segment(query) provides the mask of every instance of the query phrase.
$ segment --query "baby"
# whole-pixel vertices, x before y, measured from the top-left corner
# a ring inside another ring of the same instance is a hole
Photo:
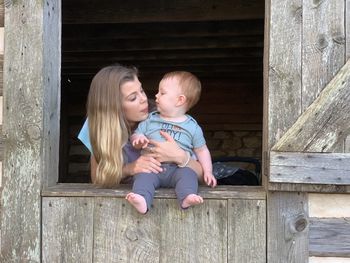
[[[216,186],[216,180],[212,172],[212,167],[211,156],[205,141],[202,130],[194,119],[185,113],[198,102],[201,91],[201,84],[197,77],[188,72],[180,71],[168,73],[164,76],[159,85],[159,90],[156,96],[156,101],[157,111],[150,113],[149,118],[140,123],[130,139],[133,146],[138,149],[143,149],[149,146],[149,139],[160,141],[165,139],[160,135],[160,131],[164,131],[171,135],[181,148],[185,150],[188,154],[188,159],[183,165],[177,165],[173,163],[162,163],[163,172],[158,174],[150,173],[142,173],[134,176],[134,182],[132,192],[127,195],[126,199],[135,207],[137,211],[143,214],[147,212],[152,203],[155,190],[160,187],[175,187],[176,195],[180,205],[183,209],[202,203],[203,199],[197,194],[198,188],[198,181],[196,173],[191,169],[186,167],[191,158],[198,159],[203,168],[204,176],[204,180],[207,185],[214,187]]]

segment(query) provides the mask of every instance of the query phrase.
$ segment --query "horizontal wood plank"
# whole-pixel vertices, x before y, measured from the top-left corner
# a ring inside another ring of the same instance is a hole
[[[296,183],[317,184],[350,184],[350,154],[344,153],[309,153],[287,152],[271,152],[270,157],[270,182]]]
[[[309,256],[315,256],[330,257],[334,256],[339,257],[350,257],[350,218],[310,218],[309,241]]]
[[[63,12],[63,24],[77,24],[100,23],[131,23],[154,22],[177,21],[205,21],[243,19],[255,19],[264,17],[264,1],[253,1],[237,0],[233,2],[229,0],[216,0],[194,1],[182,0],[174,1],[170,0],[162,1],[156,3],[151,0],[139,1],[135,0],[127,1],[103,0],[96,1],[92,0],[62,0]]]
[[[106,189],[90,184],[58,184],[58,185],[46,188],[42,192],[42,196],[61,197],[80,197],[125,197],[125,195],[131,191],[131,185],[121,185],[117,188],[113,189]],[[258,199],[265,200],[266,194],[263,188],[258,186],[219,186],[215,188],[211,188],[203,186],[200,186],[199,193],[203,198],[212,199]],[[156,191],[155,198],[176,199],[174,189],[160,189]]]
[[[173,37],[181,38],[188,37],[228,36],[257,35],[263,35],[264,31],[264,19],[256,19],[247,21],[243,20],[202,21],[200,22],[175,22],[141,23],[127,24],[123,23],[117,24],[73,24],[63,25],[63,36],[65,40],[76,39],[84,39],[88,40],[92,39],[96,40],[117,39],[149,39],[151,35],[152,38]]]

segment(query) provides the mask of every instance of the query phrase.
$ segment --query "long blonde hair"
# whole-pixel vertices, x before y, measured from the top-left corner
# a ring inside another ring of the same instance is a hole
[[[113,65],[101,69],[94,77],[91,83],[87,103],[87,112],[89,127],[89,133],[93,156],[94,156],[97,163],[96,179],[93,183],[107,187],[110,187],[119,184],[122,178],[122,169],[124,160],[122,147],[127,143],[129,132],[129,128],[124,116],[122,108],[122,101],[121,86],[128,81],[133,81],[137,75],[137,69],[118,65]]]

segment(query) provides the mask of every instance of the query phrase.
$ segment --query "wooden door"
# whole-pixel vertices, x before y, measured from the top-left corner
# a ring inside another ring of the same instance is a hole
[[[308,262],[309,252],[308,227],[309,223],[308,212],[308,192],[348,193],[350,189],[350,155],[345,153],[350,132],[350,61],[346,62],[349,57],[350,44],[349,17],[349,1],[342,0],[328,1],[298,0],[268,0],[266,4],[265,59],[265,110],[264,125],[265,129],[264,144],[265,183],[268,193],[268,262]]]

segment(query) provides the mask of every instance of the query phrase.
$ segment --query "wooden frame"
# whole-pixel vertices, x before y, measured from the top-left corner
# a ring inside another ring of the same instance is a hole
[[[5,31],[4,92],[4,123],[3,128],[5,149],[4,154],[1,223],[1,261],[24,262],[41,262],[41,199],[40,192],[43,187],[53,185],[57,182],[58,170],[59,121],[60,115],[60,71],[61,15],[60,1],[50,0],[46,1],[20,0],[18,1],[7,1],[5,5]]]

